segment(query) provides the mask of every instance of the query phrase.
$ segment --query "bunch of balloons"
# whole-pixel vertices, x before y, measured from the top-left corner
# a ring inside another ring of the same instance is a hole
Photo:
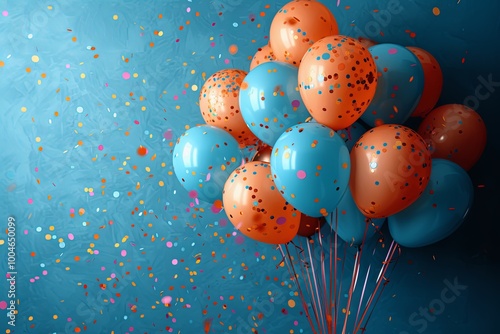
[[[327,7],[318,1],[297,0],[284,5],[276,14],[271,24],[268,44],[259,48],[253,57],[249,69],[226,68],[214,73],[205,82],[199,94],[200,111],[206,124],[194,126],[178,138],[173,154],[174,174],[192,197],[222,206],[233,224],[239,231],[252,239],[271,244],[282,244],[291,241],[296,235],[315,234],[324,218],[335,212],[337,219],[332,227],[345,242],[361,245],[366,227],[379,226],[387,220],[392,237],[401,245],[411,247],[424,246],[444,239],[459,227],[472,205],[473,187],[467,172],[479,159],[486,144],[486,128],[478,113],[464,105],[452,104],[437,106],[443,83],[440,65],[430,53],[423,49],[388,43],[376,44],[340,34],[334,17]],[[405,124],[412,117],[421,119],[420,127],[414,130]],[[255,149],[255,155],[247,159],[242,151],[250,147]]]

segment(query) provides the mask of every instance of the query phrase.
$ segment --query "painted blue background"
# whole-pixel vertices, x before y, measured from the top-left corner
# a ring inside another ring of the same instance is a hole
[[[202,333],[204,319],[212,319],[211,333],[248,333],[253,326],[259,333],[310,333],[297,296],[284,268],[275,269],[282,257],[274,247],[255,243],[235,231],[223,213],[214,213],[207,203],[196,203],[179,184],[172,170],[172,152],[175,141],[189,127],[203,122],[197,103],[204,80],[217,70],[232,67],[248,70],[253,53],[267,43],[271,18],[287,1],[200,0],[134,1],[19,1],[1,0],[0,5],[0,218],[5,229],[9,215],[16,218],[16,306],[18,311],[15,329],[7,324],[8,317],[0,317],[0,327],[11,333],[73,333],[76,327],[86,333]],[[500,255],[497,241],[500,230],[497,219],[499,140],[496,136],[500,101],[500,46],[500,1],[475,1],[353,1],[324,1],[336,16],[341,34],[424,48],[439,60],[445,77],[441,103],[465,103],[479,111],[488,128],[488,144],[481,161],[469,172],[475,187],[475,203],[464,225],[448,239],[424,248],[404,249],[367,327],[367,333],[494,333],[500,293],[497,287]],[[0,235],[0,269],[7,271],[7,234]],[[7,279],[0,281],[0,307],[9,302]],[[450,284],[460,288],[443,303],[443,292]],[[136,151],[141,144],[149,150],[147,156],[139,156]],[[443,306],[432,314],[422,309]],[[236,54],[230,52],[231,44],[239,47]],[[167,306],[161,300],[165,297],[173,299]]]

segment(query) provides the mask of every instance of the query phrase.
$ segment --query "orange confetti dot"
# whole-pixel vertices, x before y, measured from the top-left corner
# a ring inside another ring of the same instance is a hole
[[[5,64],[5,62],[1,60],[0,61],[0,67],[3,67]]]
[[[31,252],[30,254],[32,257],[36,256],[36,253],[35,252]]]
[[[229,52],[231,55],[235,55],[238,51],[238,46],[234,44],[233,44],[229,46]]]
[[[137,154],[140,156],[144,156],[148,154],[148,152],[147,148],[141,145],[137,150]]]
[[[434,7],[432,10],[433,14],[436,16],[440,15],[440,9],[438,7]]]
[[[79,260],[80,262],[80,258],[77,254],[75,257],[74,255],[74,261],[78,262]]]
[[[96,240],[100,239],[99,238],[99,234],[94,234],[93,238]]]
[[[29,67],[27,67],[26,70],[27,73],[30,73],[31,72],[31,68]]]
[[[78,143],[79,146],[82,146],[83,145],[83,141],[81,140],[79,140]]]
[[[163,15],[162,14],[158,14],[158,18],[161,19],[163,18]]]

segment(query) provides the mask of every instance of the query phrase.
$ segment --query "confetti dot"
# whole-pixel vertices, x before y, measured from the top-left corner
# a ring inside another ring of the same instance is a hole
[[[83,113],[84,110],[83,107],[79,106],[76,108],[77,113]]]
[[[116,20],[114,21],[118,20],[119,16],[118,18],[118,15],[114,14],[116,15],[113,15],[112,19],[113,17],[113,20]]]
[[[9,11],[4,10],[6,11],[2,11],[2,16],[6,17],[6,15],[7,17],[9,13],[7,12]]]
[[[117,191],[114,191],[113,193],[113,197],[118,198],[120,195],[121,194]]]
[[[395,54],[399,51],[395,48],[390,48],[387,52],[392,55],[393,54]]]
[[[294,308],[296,305],[295,301],[293,299],[289,299],[291,300],[288,300],[288,305],[290,308]]]
[[[176,259],[172,259],[171,263],[174,265],[177,265],[178,264],[178,260]]]
[[[0,301],[0,309],[2,309],[2,310],[6,309],[7,305],[6,301]]]
[[[440,9],[438,7],[434,7],[432,10],[433,14],[436,16],[440,15]]]
[[[238,51],[238,46],[235,44],[231,44],[233,45],[230,45],[228,50],[231,55],[235,55]]]
[[[126,250],[122,250],[120,254],[121,254],[122,257],[125,257],[127,255],[127,251]]]
[[[306,172],[304,170],[301,170],[297,171],[297,176],[299,179],[303,179],[306,178]]]
[[[141,145],[137,150],[137,154],[140,156],[145,156],[149,153],[148,152],[147,148]]]
[[[98,146],[98,150],[102,151],[104,148],[104,147],[102,144]]]
[[[162,296],[161,302],[164,304],[170,304],[172,300],[172,297],[170,296],[164,296],[163,298]]]
[[[126,80],[130,79],[131,76],[129,72],[123,72],[122,77],[122,78]]]
[[[38,63],[40,59],[39,56],[35,55],[34,54],[31,58],[32,62],[37,63]]]
[[[33,199],[29,198],[27,202],[29,203],[27,204],[31,204],[29,205],[33,204]]]

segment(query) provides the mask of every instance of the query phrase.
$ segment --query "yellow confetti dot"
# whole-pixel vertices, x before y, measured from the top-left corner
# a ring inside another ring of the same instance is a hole
[[[31,58],[32,62],[37,63],[38,63],[40,59],[39,56],[35,55],[34,54]]]
[[[434,7],[432,10],[433,14],[436,16],[440,15],[440,9],[438,7]]]
[[[56,315],[53,315],[53,319],[55,320],[58,319],[58,315],[54,314]]]
[[[40,142],[41,140],[41,138],[40,137],[36,137],[35,140],[36,142]]]
[[[116,15],[113,15],[113,20],[116,20],[114,21],[118,20],[119,16],[118,18],[118,15],[114,14]]]
[[[86,78],[86,74],[85,73],[81,73],[80,76],[81,79],[85,79]]]
[[[198,90],[198,86],[195,84],[194,83],[191,87],[192,91],[197,91]]]
[[[45,237],[46,240],[51,240],[51,235],[50,234],[46,234]]]
[[[23,113],[27,111],[27,109],[24,105],[22,108],[21,106],[21,110],[20,108],[21,112],[23,112]]]
[[[3,239],[0,239],[0,245],[3,245],[5,242]]]
[[[160,187],[163,187],[164,186],[164,182],[160,180],[158,183]]]

